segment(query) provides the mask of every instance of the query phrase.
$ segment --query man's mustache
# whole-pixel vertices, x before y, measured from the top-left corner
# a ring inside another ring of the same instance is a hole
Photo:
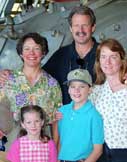
[[[76,36],[79,36],[81,34],[84,36],[88,35],[84,32],[76,32]]]

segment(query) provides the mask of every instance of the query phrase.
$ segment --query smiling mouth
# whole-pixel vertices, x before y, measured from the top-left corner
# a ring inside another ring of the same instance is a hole
[[[75,98],[78,98],[82,95],[74,95]]]
[[[35,132],[37,129],[31,129],[31,131]]]
[[[27,59],[32,60],[36,60],[36,58],[34,57],[30,57]]]

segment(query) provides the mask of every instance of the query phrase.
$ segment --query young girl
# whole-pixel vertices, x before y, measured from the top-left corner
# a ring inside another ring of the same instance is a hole
[[[40,107],[36,105],[30,105],[21,108],[21,116],[20,114],[21,122],[21,127],[23,128],[20,132],[20,137],[13,142],[7,154],[7,159],[12,162],[55,162],[57,161],[57,153],[54,141],[49,139],[48,137],[44,135],[43,127],[44,127],[45,118],[45,114],[41,107]]]

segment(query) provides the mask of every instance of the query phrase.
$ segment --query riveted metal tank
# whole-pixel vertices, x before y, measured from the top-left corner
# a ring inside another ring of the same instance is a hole
[[[49,59],[54,52],[62,46],[64,46],[68,44],[72,41],[72,37],[70,32],[68,23],[67,18],[70,11],[74,6],[79,5],[83,3],[87,5],[93,9],[95,13],[97,19],[96,30],[94,34],[95,38],[100,42],[102,40],[106,38],[111,37],[118,39],[123,45],[126,50],[127,34],[127,0],[87,0],[81,1],[75,0],[77,1],[68,0],[64,1],[58,0],[60,1],[54,1],[50,2],[47,9],[43,4],[39,7],[34,7],[29,10],[24,10],[20,13],[16,15],[13,19],[9,17],[9,11],[5,16],[1,15],[0,23],[4,20],[6,27],[0,31],[0,67],[1,69],[5,68],[14,69],[22,66],[22,62],[15,50],[17,41],[22,35],[28,32],[37,32],[46,37],[48,41],[49,47],[49,53],[45,58],[42,63],[43,64]],[[8,5],[7,12],[12,6],[12,0],[8,0]]]

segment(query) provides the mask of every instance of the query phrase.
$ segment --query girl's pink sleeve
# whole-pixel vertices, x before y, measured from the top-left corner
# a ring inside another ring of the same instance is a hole
[[[57,162],[57,151],[55,143],[53,140],[51,140],[47,143],[49,143],[49,153],[50,155],[49,162]]]
[[[7,157],[6,155],[7,160],[9,160],[11,162],[20,162],[19,152],[20,148],[19,144],[19,140],[18,139],[14,141],[10,147],[7,153]]]

